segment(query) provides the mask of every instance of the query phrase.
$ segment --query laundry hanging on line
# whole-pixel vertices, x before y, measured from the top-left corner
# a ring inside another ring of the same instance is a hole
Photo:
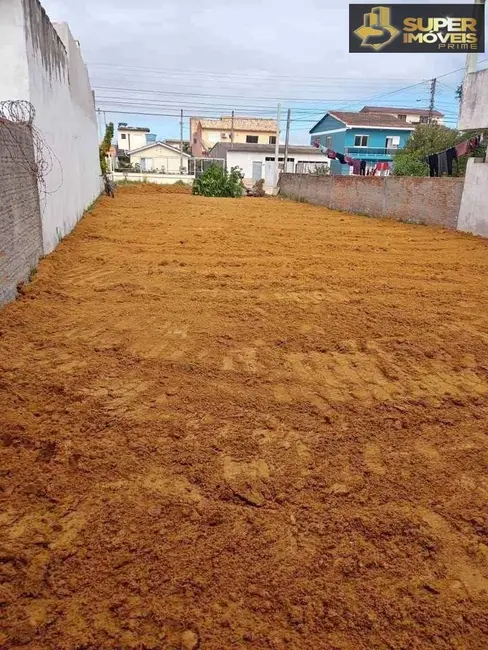
[[[458,169],[457,164],[457,159],[462,156],[468,155],[479,146],[481,140],[480,136],[476,136],[460,143],[444,151],[430,154],[425,159],[429,167],[429,173],[431,177],[438,177],[444,174],[452,176],[453,172],[453,161],[456,160],[456,173]]]
[[[319,149],[323,153],[330,159],[337,160],[342,164],[347,164],[353,168],[353,174],[358,175],[366,175],[366,161],[354,159],[347,155],[342,154],[333,150],[329,148],[323,147],[318,140],[313,142],[313,146]]]

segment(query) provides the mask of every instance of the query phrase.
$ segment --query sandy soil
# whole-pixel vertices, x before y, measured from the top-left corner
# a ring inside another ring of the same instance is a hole
[[[2,648],[38,650],[173,649],[179,648],[309,650],[429,649],[486,650],[488,643],[488,242],[458,233],[358,217],[279,199],[209,199],[128,187],[114,201],[104,198],[43,264],[19,300],[0,311],[1,515],[0,592]]]

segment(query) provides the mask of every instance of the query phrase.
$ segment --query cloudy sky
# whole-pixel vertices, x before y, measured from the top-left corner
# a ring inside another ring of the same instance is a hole
[[[184,108],[186,138],[188,134],[187,115],[219,116],[235,108],[236,114],[272,116],[280,99],[285,108],[292,108],[292,141],[308,143],[308,130],[328,108],[358,109],[364,104],[426,106],[428,101],[428,79],[464,67],[464,54],[348,54],[348,3],[341,0],[251,0],[232,4],[227,0],[188,0],[184,3],[168,0],[83,0],[41,0],[51,20],[68,22],[74,37],[80,41],[84,58],[87,63],[99,107],[105,110],[107,119],[147,125],[161,138],[179,136],[179,109]],[[437,105],[454,125],[457,108],[453,94],[462,76],[462,72],[441,77]]]

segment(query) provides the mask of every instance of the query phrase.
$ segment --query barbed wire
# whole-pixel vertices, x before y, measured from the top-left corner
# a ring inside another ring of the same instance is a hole
[[[33,125],[35,117],[35,108],[30,102],[23,100],[7,100],[3,101],[0,101],[0,116],[12,122],[19,124]]]
[[[38,186],[41,210],[44,211],[47,201],[47,196],[56,192],[60,189],[63,183],[63,170],[59,159],[45,140],[41,132],[34,124],[36,113],[34,106],[27,100],[8,100],[0,102],[0,125],[7,134],[5,146],[11,159],[19,161],[22,166],[36,181]],[[47,190],[46,177],[52,173],[56,163],[59,168],[60,182],[54,190]],[[29,147],[25,147],[25,139],[19,136],[18,125],[24,125],[30,129],[32,136],[32,143],[34,151],[34,158]]]

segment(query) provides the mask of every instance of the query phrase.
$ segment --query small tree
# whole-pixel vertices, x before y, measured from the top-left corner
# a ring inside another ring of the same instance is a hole
[[[420,124],[414,130],[407,141],[405,147],[396,153],[393,162],[393,174],[399,176],[422,176],[430,174],[426,159],[429,154],[442,152],[471,137],[469,133],[463,133],[440,124]],[[457,175],[463,175],[466,167],[468,157],[464,156],[458,160],[454,170],[458,169]]]
[[[112,141],[114,133],[114,125],[111,121],[106,127],[105,135],[103,140],[99,147],[99,155],[101,172],[105,175],[107,172],[107,162],[106,158],[111,146]]]
[[[455,145],[463,139],[459,131],[450,128],[440,124],[419,124],[412,133],[407,141],[403,151],[418,154],[418,156],[428,156],[429,154],[443,151]]]
[[[425,176],[429,174],[429,169],[427,163],[419,157],[418,153],[412,152],[408,152],[401,150],[394,156],[393,165],[393,172],[395,176]]]
[[[231,169],[230,173],[227,173],[225,169],[219,165],[212,163],[205,172],[194,181],[193,188],[193,194],[211,197],[241,197],[243,190],[242,175],[237,167]]]

